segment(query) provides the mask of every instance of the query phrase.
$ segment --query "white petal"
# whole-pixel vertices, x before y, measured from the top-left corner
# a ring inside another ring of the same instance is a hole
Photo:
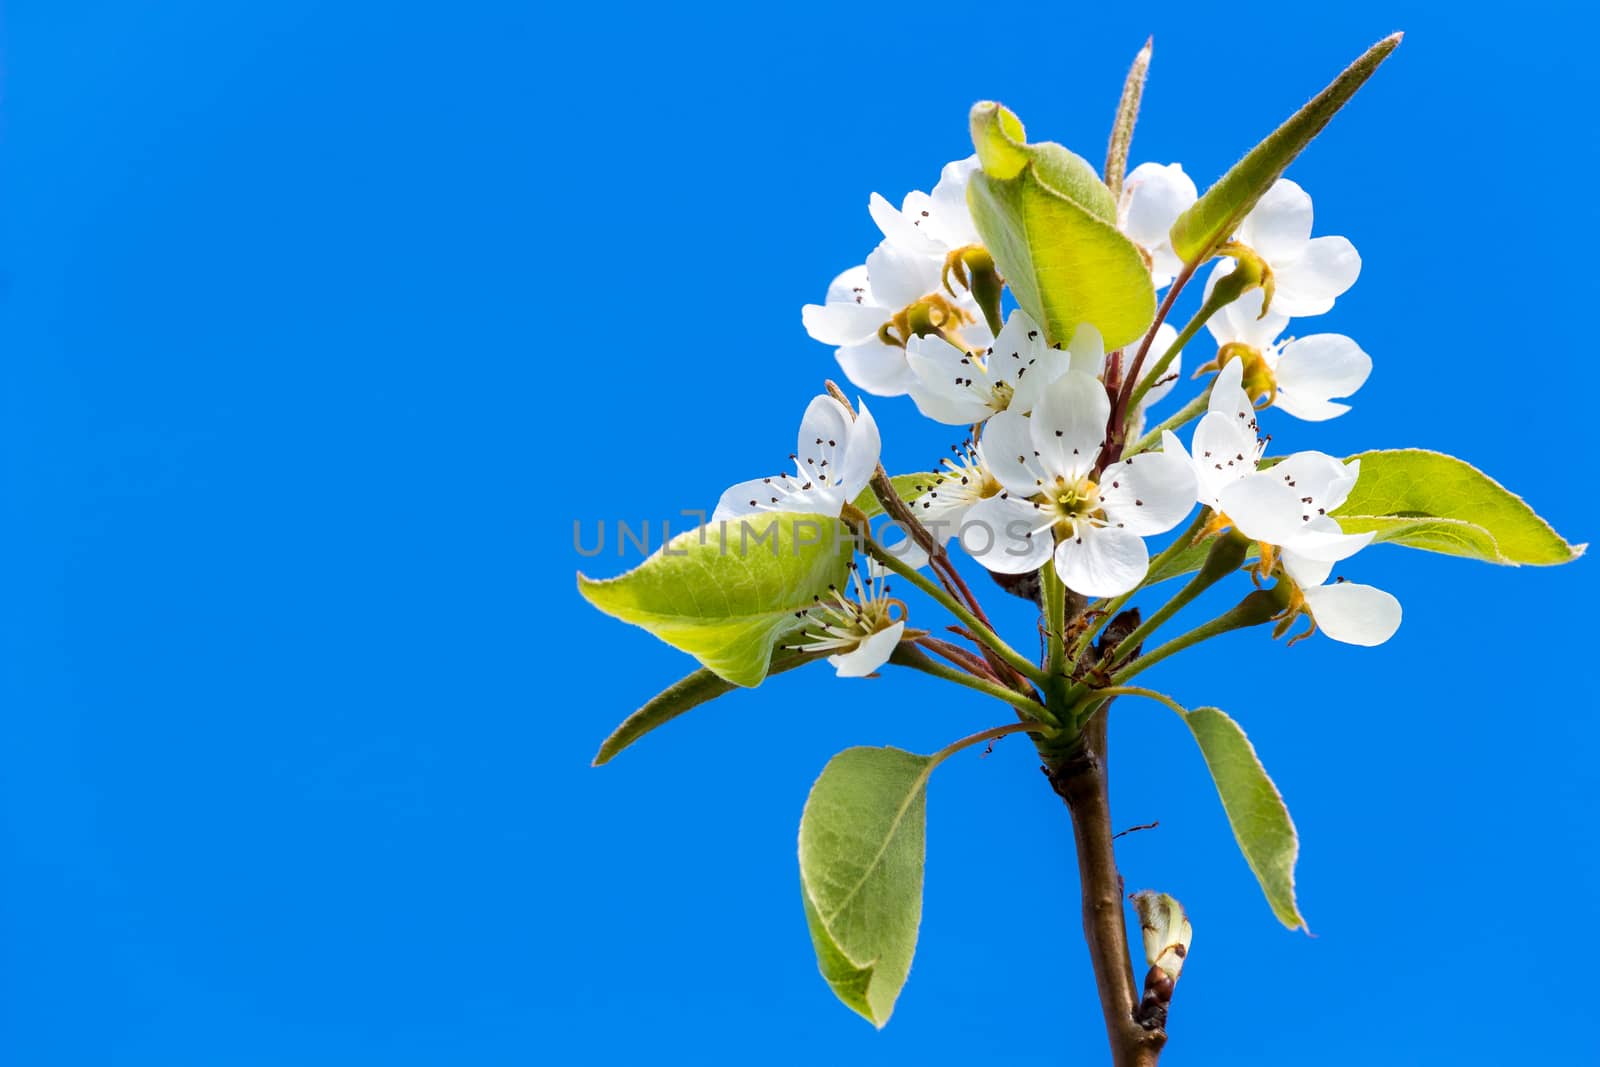
[[[1047,387],[1030,421],[1033,449],[1039,454],[1041,465],[1048,474],[1073,480],[1087,473],[1094,465],[1101,449],[1110,412],[1110,404],[1103,385],[1097,379],[1075,371],[1068,371]]]
[[[924,228],[931,237],[952,249],[981,243],[969,210],[966,192],[971,176],[979,169],[979,158],[975,155],[949,163],[942,168],[940,180],[935,186],[929,199],[930,217],[926,219]]]
[[[866,264],[874,297],[887,307],[896,311],[940,289],[943,257],[934,253],[932,244],[909,246],[904,243],[885,240],[868,256]]]
[[[1345,643],[1363,646],[1374,646],[1384,643],[1397,631],[1402,619],[1401,604],[1391,594],[1370,586],[1352,583],[1337,583],[1303,590],[1307,604],[1320,630],[1332,639]]]
[[[1334,561],[1317,560],[1302,556],[1286,548],[1281,551],[1280,560],[1285,571],[1292,580],[1303,589],[1311,588],[1320,585],[1327,580],[1333,569]]]
[[[1269,472],[1261,472],[1229,483],[1218,491],[1218,504],[1239,531],[1252,539],[1272,544],[1281,544],[1293,538],[1303,524],[1300,502],[1294,491]]]
[[[1009,408],[1019,413],[1026,413],[1036,406],[1044,388],[1063,373],[1067,365],[1067,353],[1049,347],[1044,341],[1042,329],[1024,312],[1019,309],[1011,313],[1000,333],[992,342],[987,371],[992,381],[1006,381],[1013,387],[1013,395]]]
[[[910,391],[919,410],[926,416],[939,422],[954,425],[970,424],[987,418],[993,411],[980,392],[988,392],[989,381],[985,371],[965,352],[940,337],[911,338],[906,347],[906,361],[916,379]]]
[[[1048,561],[1054,546],[1053,534],[1048,528],[1039,529],[1048,519],[1035,504],[1013,496],[996,496],[977,501],[968,511],[959,533],[961,547],[988,570],[1000,573],[1017,574],[1035,571]]]
[[[889,317],[885,309],[871,305],[844,302],[821,305],[809,304],[802,307],[802,321],[807,333],[814,339],[828,345],[854,345],[873,339]]]
[[[1256,472],[1257,440],[1253,432],[1231,415],[1213,410],[1201,418],[1192,439],[1192,459],[1197,480],[1197,496],[1200,502],[1220,511],[1219,495],[1224,487]]]
[[[779,475],[768,478],[758,478],[735,484],[723,493],[712,515],[712,523],[765,513],[787,511],[802,512],[816,512],[819,505],[813,491],[802,491],[803,481],[791,475]]]
[[[860,264],[844,271],[834,278],[827,288],[824,303],[832,303],[878,304],[872,295],[868,273],[865,264]]]
[[[819,394],[812,399],[805,411],[797,435],[796,453],[808,474],[814,473],[819,477],[826,477],[825,472],[817,467],[817,462],[830,458],[848,439],[853,420],[852,414],[838,401],[828,394]]]
[[[1334,398],[1351,396],[1363,385],[1372,370],[1372,359],[1350,338],[1335,334],[1316,334],[1294,340],[1284,346],[1274,372],[1279,389],[1275,404],[1292,415],[1320,422],[1314,415],[1302,415],[1296,406],[1316,411],[1337,408],[1333,415],[1347,410],[1347,406],[1327,403]]]
[[[1276,270],[1280,263],[1298,257],[1310,237],[1313,220],[1312,200],[1298,184],[1290,180],[1280,178],[1260,199],[1240,225],[1238,238],[1260,254]]]
[[[914,245],[926,239],[906,216],[878,193],[874,192],[869,199],[869,213],[886,240],[898,243]]]
[[[1272,305],[1272,311],[1295,317],[1321,314],[1331,309],[1335,300],[1353,285],[1360,273],[1361,259],[1350,241],[1340,236],[1325,236],[1311,240],[1297,259],[1275,268],[1276,292]]]
[[[1186,455],[1161,451],[1137,455],[1107,468],[1100,483],[1101,499],[1108,521],[1133,533],[1146,536],[1169,530],[1192,511],[1197,496],[1195,473]]]
[[[904,628],[904,622],[896,622],[890,626],[867,637],[851,652],[828,656],[828,662],[835,667],[839,677],[863,677],[876,671],[888,661],[899,641]]]
[[[947,425],[964,426],[982,422],[993,414],[993,410],[971,393],[958,397],[931,393],[920,380],[911,386],[910,394],[919,412],[930,420]]]
[[[1090,377],[1097,377],[1102,374],[1105,362],[1105,353],[1102,334],[1092,323],[1083,323],[1076,327],[1067,347],[1070,359],[1070,369]]]
[[[1026,497],[1037,493],[1045,480],[1045,474],[1035,454],[1029,419],[1009,409],[992,417],[985,425],[978,449],[982,462],[1008,491]]]
[[[1208,402],[1208,411],[1224,414],[1245,426],[1253,416],[1253,405],[1242,387],[1243,361],[1238,359],[1230,359],[1222,368],[1214,381]]]
[[[1307,520],[1334,510],[1345,501],[1354,485],[1359,468],[1353,471],[1338,459],[1318,451],[1303,451],[1290,456],[1266,472],[1280,480],[1293,491]]]
[[[906,361],[903,349],[872,340],[861,344],[837,348],[835,356],[848,379],[860,389],[877,396],[897,396],[906,395],[915,379]]]
[[[1163,165],[1146,162],[1134,168],[1125,178],[1121,216],[1121,228],[1126,235],[1149,250],[1167,243],[1170,229],[1179,216],[1198,199],[1198,193],[1195,184],[1178,163]]]
[[[858,396],[857,403],[859,414],[847,430],[843,452],[836,455],[835,463],[838,469],[832,472],[838,481],[842,499],[853,501],[867,485],[878,467],[881,449],[881,435],[874,418],[863,401]]]
[[[1350,557],[1372,542],[1376,532],[1370,531],[1358,534],[1344,534],[1337,521],[1330,517],[1317,515],[1306,522],[1298,534],[1283,546],[1285,561],[1292,555],[1297,561],[1307,564],[1306,571],[1310,570],[1309,564],[1332,564]],[[1325,573],[1308,584],[1320,584],[1327,579]],[[1305,585],[1306,581],[1291,571],[1297,583]]]
[[[1077,536],[1064,539],[1055,551],[1055,565],[1062,581],[1071,589],[1087,597],[1116,596],[1134,589],[1144,578],[1148,569],[1148,554],[1143,539],[1130,531],[1113,527],[1091,527],[1081,523]]]

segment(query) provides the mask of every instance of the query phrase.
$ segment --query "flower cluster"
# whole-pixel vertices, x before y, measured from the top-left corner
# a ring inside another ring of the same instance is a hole
[[[1333,566],[1366,546],[1372,534],[1346,535],[1333,514],[1357,481],[1360,467],[1313,451],[1266,457],[1257,413],[1273,407],[1298,420],[1317,421],[1339,416],[1370,373],[1371,360],[1353,340],[1334,333],[1285,336],[1291,318],[1325,314],[1358,277],[1361,258],[1343,236],[1312,236],[1312,200],[1297,183],[1280,178],[1243,219],[1205,283],[1209,330],[1218,348],[1195,376],[1214,375],[1195,415],[1178,414],[1145,436],[1146,413],[1171,393],[1180,376],[1179,333],[1160,321],[1140,344],[1143,369],[1159,368],[1141,387],[1133,410],[1116,409],[1135,348],[1108,353],[1094,324],[1083,322],[1058,344],[1022,309],[986,305],[975,278],[994,267],[968,205],[967,186],[980,164],[975,156],[946,165],[931,193],[911,191],[898,207],[874,192],[868,209],[883,238],[862,264],[842,273],[829,285],[824,302],[803,307],[802,324],[813,339],[832,346],[845,376],[865,394],[908,397],[925,418],[966,429],[969,436],[908,505],[937,544],[958,543],[976,562],[997,575],[1023,575],[1050,565],[1066,588],[1090,599],[1127,595],[1147,581],[1151,556],[1146,540],[1177,528],[1200,505],[1194,540],[1232,528],[1256,543],[1255,580],[1281,579],[1290,591],[1279,632],[1302,615],[1335,640],[1370,646],[1389,639],[1400,620],[1395,598],[1373,587],[1330,580]],[[793,471],[741,483],[725,492],[714,518],[731,519],[769,510],[840,515],[865,488],[879,462],[878,427],[863,403],[858,418],[839,400],[819,395],[804,415]],[[1169,239],[1173,224],[1197,199],[1196,187],[1180,164],[1143,163],[1128,174],[1117,205],[1117,227],[1143,251],[1157,291],[1176,284],[1185,270]],[[852,608],[841,598],[826,640],[875,650],[851,661],[854,673],[869,673],[892,652],[888,617],[864,595]],[[1247,261],[1255,281],[1230,303],[1211,307],[1218,284]],[[915,567],[927,564],[928,555],[908,538],[901,556]],[[1188,448],[1173,433],[1198,415]]]

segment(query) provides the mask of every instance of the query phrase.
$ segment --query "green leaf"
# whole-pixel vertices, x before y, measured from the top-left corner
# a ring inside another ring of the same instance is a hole
[[[1348,499],[1333,514],[1346,533],[1377,532],[1374,540],[1505,565],[1551,565],[1569,562],[1583,554],[1586,546],[1569,544],[1523,501],[1483,473],[1463,461],[1444,454],[1418,449],[1369,451],[1350,458],[1361,460],[1360,476]]]
[[[917,472],[890,476],[890,482],[900,499],[908,504],[929,489],[937,486],[945,476],[935,472]],[[869,485],[854,501],[854,505],[869,519],[884,513],[884,509]]]
[[[699,705],[739,688],[706,669],[702,668],[685,677],[653,698],[631,715],[604,741],[594,759],[592,766],[601,766],[648,733]],[[767,678],[822,658],[824,654],[780,650],[773,655]]]
[[[854,747],[837,754],[827,765],[810,792],[802,817],[799,840],[799,860],[805,911],[822,975],[844,1003],[880,1028],[887,1022],[910,969],[920,922],[925,842],[925,788],[936,759],[893,748]]]
[[[738,686],[757,686],[767,674],[772,650],[785,634],[801,624],[795,613],[809,607],[832,586],[844,584],[852,551],[850,535],[837,519],[815,514],[778,513],[708,525],[675,537],[631,572],[599,582],[579,574],[579,591],[599,610],[643,628],[674,647],[689,653],[722,679]]]
[[[1235,165],[1178,218],[1169,233],[1173,249],[1186,264],[1196,265],[1205,261],[1232,235],[1245,216],[1288,166],[1356,92],[1400,42],[1402,35],[1397,33],[1375,44],[1317,95]]]
[[[1241,851],[1262,888],[1276,917],[1291,930],[1307,928],[1297,908],[1294,891],[1294,867],[1298,852],[1298,838],[1286,806],[1241,728],[1217,707],[1201,707],[1183,715],[1200,746]]]
[[[1116,229],[1116,200],[1090,164],[1056,143],[1026,144],[1024,128],[1016,116],[997,103],[975,104],[970,116],[973,138],[983,168],[969,182],[968,199],[978,231],[1022,309],[1043,326],[1050,344],[1067,344],[1078,325],[1091,322],[1099,331],[1108,351],[1141,337],[1154,315],[1155,301],[1149,270],[1139,249]]]

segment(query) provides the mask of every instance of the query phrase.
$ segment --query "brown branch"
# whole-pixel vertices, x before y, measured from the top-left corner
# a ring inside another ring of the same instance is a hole
[[[1128,947],[1121,879],[1116,867],[1111,826],[1105,760],[1107,707],[1102,706],[1086,724],[1077,749],[1046,763],[1044,770],[1052,786],[1067,804],[1071,818],[1078,861],[1084,931],[1091,958],[1114,1067],[1155,1067],[1167,1035],[1160,1027],[1148,1028],[1134,1017],[1140,1000]]]

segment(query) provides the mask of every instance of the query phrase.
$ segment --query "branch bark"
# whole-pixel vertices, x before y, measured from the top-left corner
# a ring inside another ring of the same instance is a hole
[[[1086,724],[1079,749],[1044,767],[1053,788],[1064,799],[1071,816],[1078,863],[1084,932],[1091,958],[1114,1067],[1155,1067],[1168,1036],[1160,1026],[1147,1027],[1135,1018],[1139,996],[1128,945],[1123,898],[1123,884],[1115,862],[1105,757],[1108,701]]]

